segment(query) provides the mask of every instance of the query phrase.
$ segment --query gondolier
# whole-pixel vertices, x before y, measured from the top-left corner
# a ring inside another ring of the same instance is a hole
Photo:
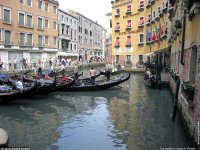
[[[96,71],[92,66],[90,71],[91,81],[92,85],[96,84],[95,83],[95,79]]]
[[[78,77],[78,67],[76,63],[75,62],[74,71],[74,78],[77,79]]]

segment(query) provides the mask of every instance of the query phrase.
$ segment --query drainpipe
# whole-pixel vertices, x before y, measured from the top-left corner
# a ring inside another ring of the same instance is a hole
[[[181,64],[184,65],[184,52],[185,38],[185,33],[186,19],[186,10],[184,10],[183,18],[182,25],[182,31],[181,44]]]
[[[175,100],[174,105],[172,117],[173,122],[175,120],[178,106],[178,97],[180,84],[180,80],[178,77],[176,84],[176,89],[174,99]]]

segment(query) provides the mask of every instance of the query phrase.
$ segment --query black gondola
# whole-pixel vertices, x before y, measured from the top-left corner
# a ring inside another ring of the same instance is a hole
[[[75,83],[75,79],[64,81],[61,80],[63,79],[58,79],[57,78],[56,83],[55,89],[57,90],[61,90],[66,89],[74,85]]]
[[[118,70],[116,71],[110,72],[110,75],[116,75],[122,72],[120,71],[122,70]],[[100,74],[103,75],[107,75],[107,72],[103,71],[100,71]]]
[[[91,91],[102,90],[110,88],[118,85],[126,81],[130,78],[130,73],[126,73],[128,74],[125,74],[115,79],[116,80],[104,81],[103,82],[100,80],[95,82],[95,84],[93,85],[90,83],[87,84],[86,82],[85,85],[79,86],[81,85],[74,85],[68,88],[64,88],[60,90],[65,91]]]
[[[6,103],[12,101],[16,99],[28,97],[32,95],[37,87],[37,83],[35,82],[31,82],[33,83],[24,84],[24,88],[23,91],[18,90],[14,90],[4,91],[0,92],[0,103]]]

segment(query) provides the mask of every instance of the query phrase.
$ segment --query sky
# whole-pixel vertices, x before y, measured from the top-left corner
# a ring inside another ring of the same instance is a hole
[[[63,10],[69,9],[75,11],[79,12],[80,13],[94,21],[96,21],[101,25],[104,27],[106,27],[106,14],[111,12],[111,5],[110,1],[112,0],[57,0],[59,3],[59,8]]]

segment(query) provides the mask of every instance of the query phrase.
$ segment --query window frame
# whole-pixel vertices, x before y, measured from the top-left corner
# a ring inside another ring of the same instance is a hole
[[[44,45],[49,45],[49,37],[50,36],[46,35],[44,37]],[[48,39],[48,43],[46,43],[46,36]]]
[[[44,18],[44,28],[50,28],[49,27],[49,18]],[[47,27],[46,26],[46,19],[48,22]]]
[[[32,28],[33,28],[33,15],[29,13],[27,13],[26,16],[26,20],[25,24],[26,22],[25,26],[29,28]],[[31,26],[29,27],[28,24],[28,16],[31,16],[32,17],[31,22]]]
[[[21,26],[25,27],[24,26],[26,25],[26,20],[27,22],[26,17],[26,13],[21,11],[18,11],[18,25]],[[23,14],[24,15],[23,19],[24,17],[24,24],[22,25],[20,23],[20,14]]]
[[[19,46],[25,46],[26,44],[26,33],[24,32],[19,32],[19,39],[18,40]],[[24,34],[24,41],[20,41],[21,38],[20,37],[21,34]],[[23,42],[22,44],[20,43]]]
[[[33,34],[31,33],[27,33],[26,35],[27,39],[26,37],[27,46],[33,46]],[[28,35],[32,35],[31,41],[31,45],[28,44]]]
[[[37,29],[42,29],[41,30],[44,28],[43,23],[43,17],[39,16],[37,18]],[[39,28],[39,23],[38,19],[42,19],[42,23],[41,28]]]
[[[8,31],[10,32],[10,41],[9,41],[11,45],[12,41],[12,34],[11,30],[4,30],[4,44],[6,40],[5,39],[5,34],[6,36],[5,32]]]
[[[25,5],[25,1],[23,0],[22,1],[24,2],[21,3],[20,0],[18,0],[18,3],[23,5]]]
[[[42,35],[38,35],[38,47],[41,46],[43,46],[43,37]],[[42,38],[42,42],[40,46],[39,44],[39,37],[42,37],[41,40]]]
[[[3,11],[2,18],[3,22],[7,24],[12,24],[12,18],[11,11],[12,9],[8,7],[3,7]],[[7,23],[9,22],[5,22],[4,18],[5,20],[4,15],[4,10],[8,10],[10,12],[9,15],[9,21],[11,22]]]
[[[43,4],[42,0],[38,0],[38,8],[39,10],[43,10]],[[39,2],[41,2],[41,8],[39,8]]]
[[[57,24],[58,25],[57,21],[53,20],[53,29],[56,30],[57,30]],[[56,27],[56,28],[54,28],[54,24]]]
[[[139,43],[144,43],[144,33],[141,33],[137,36],[139,36]],[[142,35],[143,37],[143,41],[140,40],[140,36]]]
[[[30,7],[32,7],[32,2],[33,4],[32,0],[29,1],[31,1],[31,5],[28,5],[28,0],[26,0],[26,5]]]
[[[44,10],[48,12],[49,12],[49,3],[45,2],[44,3]],[[47,11],[46,8],[46,3],[47,5]]]
[[[3,31],[4,30],[0,29],[0,41],[3,41]]]
[[[57,43],[58,41],[56,36],[53,36],[53,45],[56,46],[59,44]]]

